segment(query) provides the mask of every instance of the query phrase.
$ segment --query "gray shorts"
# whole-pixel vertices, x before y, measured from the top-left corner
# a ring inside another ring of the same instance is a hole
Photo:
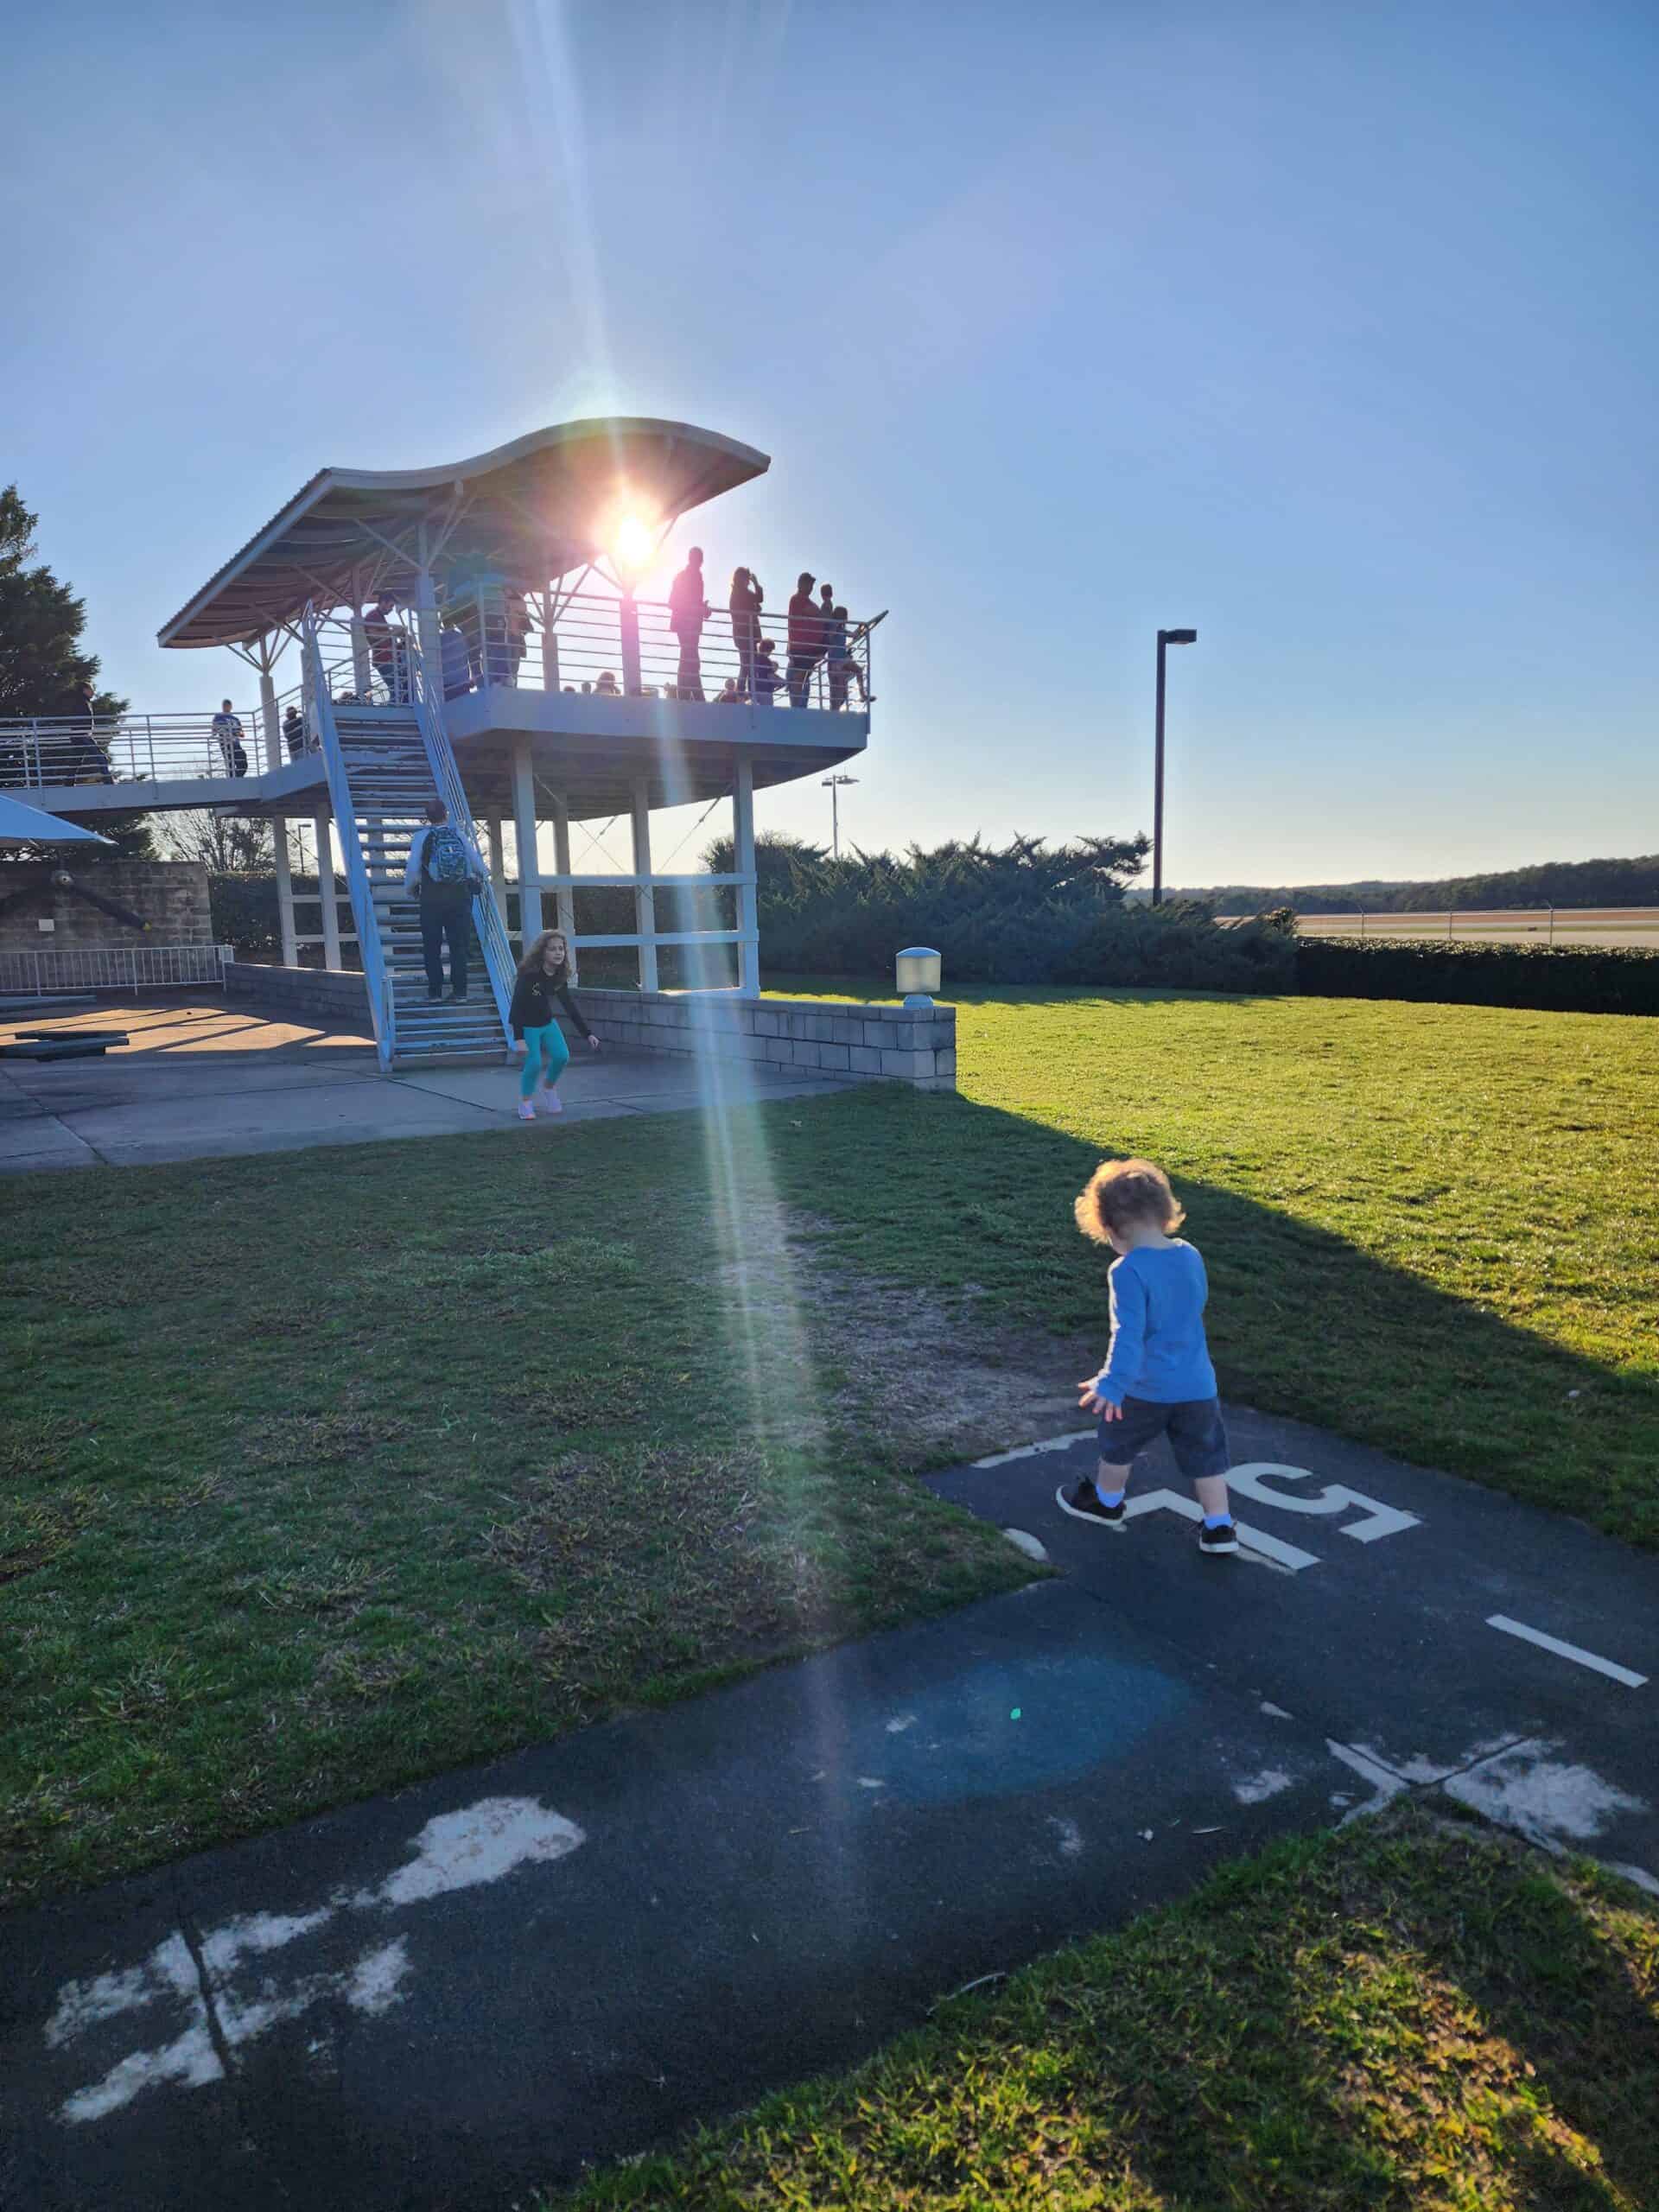
[[[1109,1465],[1126,1466],[1162,1435],[1166,1435],[1180,1473],[1190,1481],[1225,1475],[1230,1465],[1230,1447],[1217,1399],[1171,1402],[1155,1402],[1125,1395],[1120,1420],[1097,1421],[1100,1457]]]

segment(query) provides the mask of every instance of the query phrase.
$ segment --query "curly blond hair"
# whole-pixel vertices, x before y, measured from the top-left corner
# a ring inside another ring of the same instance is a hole
[[[1075,1219],[1081,1232],[1093,1242],[1108,1245],[1113,1230],[1122,1233],[1132,1224],[1151,1224],[1172,1235],[1185,1219],[1185,1211],[1174,1195],[1167,1175],[1154,1163],[1141,1158],[1102,1163],[1074,1203]]]

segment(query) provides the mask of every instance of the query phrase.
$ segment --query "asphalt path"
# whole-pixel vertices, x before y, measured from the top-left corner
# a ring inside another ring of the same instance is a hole
[[[1211,1866],[1284,1834],[1359,1815],[1409,1789],[1445,1794],[1554,1847],[1590,1850],[1657,1889],[1659,1566],[1578,1526],[1303,1428],[1231,1410],[1248,1549],[1232,1560],[1200,1558],[1173,1471],[1149,1459],[1122,1536],[1062,1516],[1052,1493],[1091,1461],[1088,1440],[949,1471],[939,1493],[1042,1546],[1059,1573],[1024,1591],[252,1841],[0,1923],[0,2207],[206,2212],[207,2207],[502,2208],[880,2044],[945,1993],[1184,1891]]]

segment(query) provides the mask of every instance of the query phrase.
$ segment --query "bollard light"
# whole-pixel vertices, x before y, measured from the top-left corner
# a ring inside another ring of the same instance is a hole
[[[931,995],[941,987],[941,956],[936,949],[914,947],[900,950],[896,957],[896,987],[906,1007],[929,1007],[934,1003]]]

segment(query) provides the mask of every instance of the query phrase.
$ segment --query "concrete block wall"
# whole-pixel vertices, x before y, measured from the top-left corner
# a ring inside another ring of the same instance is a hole
[[[27,890],[32,894],[0,916],[0,950],[41,953],[114,947],[205,945],[213,943],[207,868],[200,863],[116,860],[95,851],[54,862],[8,862],[0,867],[0,894]],[[105,914],[73,892],[52,886],[51,877],[62,868],[89,890],[137,914],[151,925],[146,933]],[[42,920],[54,925],[49,931],[40,928]]]
[[[226,1001],[248,1005],[252,1010],[367,1034],[373,1033],[364,979],[360,972],[319,969],[238,962],[224,969]]]
[[[780,999],[742,1000],[733,997],[578,987],[577,1001],[603,1041],[620,1047],[688,1056],[698,1051],[783,1070],[804,1071],[847,1081],[886,1080],[929,1091],[956,1088],[956,1009],[946,1006],[919,1012],[895,1005]],[[269,1013],[364,1033],[371,1027],[361,975],[238,962],[225,970],[226,997]]]
[[[602,1039],[632,1048],[686,1055],[705,1050],[714,1056],[851,1080],[887,1079],[930,1091],[956,1088],[956,1009],[940,1005],[926,1010],[844,1001],[768,999],[752,1001],[723,996],[578,988],[577,1001]]]

